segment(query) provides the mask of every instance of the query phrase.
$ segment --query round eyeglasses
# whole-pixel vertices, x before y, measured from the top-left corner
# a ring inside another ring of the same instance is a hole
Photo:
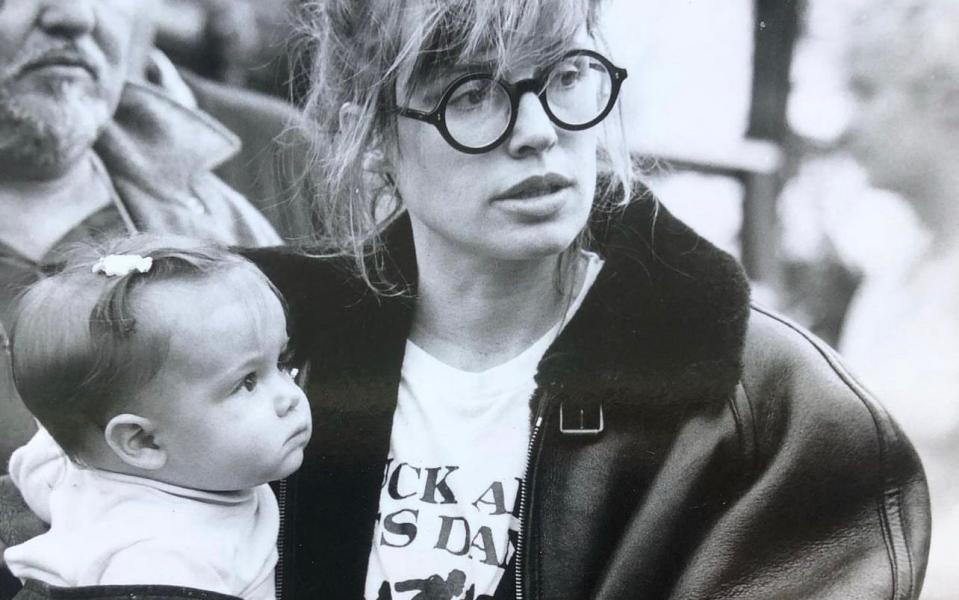
[[[433,110],[426,112],[404,107],[396,107],[397,114],[434,125],[452,147],[465,153],[478,154],[491,151],[509,137],[516,122],[519,104],[523,94],[530,92],[536,95],[549,119],[560,128],[572,131],[584,130],[601,122],[613,108],[627,71],[614,65],[606,58],[595,51],[580,49],[571,51],[537,76],[511,83],[497,79],[486,73],[464,75],[456,79],[447,87]]]

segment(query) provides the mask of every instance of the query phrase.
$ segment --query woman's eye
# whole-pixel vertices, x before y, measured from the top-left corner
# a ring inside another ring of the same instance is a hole
[[[577,84],[583,77],[581,69],[576,65],[562,65],[554,70],[551,77],[551,80],[556,83],[565,88],[571,87]]]
[[[579,70],[570,70],[562,73],[561,80],[564,85],[572,85],[581,78]]]
[[[470,82],[458,88],[448,102],[448,105],[460,110],[468,110],[479,106],[487,102],[491,95],[493,88],[493,83],[488,81],[479,81],[477,82]]]

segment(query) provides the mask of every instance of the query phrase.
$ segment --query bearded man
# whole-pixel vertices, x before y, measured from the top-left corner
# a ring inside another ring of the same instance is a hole
[[[143,67],[152,0],[0,0],[0,216],[0,400],[0,473],[13,449],[27,441],[33,430],[32,420],[18,399],[10,377],[5,328],[9,328],[17,292],[57,264],[64,249],[73,243],[139,231],[191,235],[228,244],[249,246],[276,245],[281,241],[272,226],[250,203],[210,172],[238,149],[235,136],[209,116],[182,105],[154,85],[131,82]]]

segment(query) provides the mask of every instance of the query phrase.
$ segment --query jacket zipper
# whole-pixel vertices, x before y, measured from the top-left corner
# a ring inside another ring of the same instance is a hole
[[[528,518],[529,505],[530,501],[529,497],[528,484],[532,476],[533,460],[534,453],[546,410],[547,406],[547,394],[543,392],[536,408],[536,417],[531,432],[528,446],[525,473],[520,488],[519,528],[516,546],[515,579],[515,600],[524,600],[523,577],[526,525]]]
[[[279,511],[279,528],[277,540],[277,544],[278,558],[275,570],[275,597],[279,600],[284,600],[283,588],[284,582],[284,551],[286,543],[286,515],[287,493],[287,479],[283,479],[278,482],[277,493],[277,499]]]

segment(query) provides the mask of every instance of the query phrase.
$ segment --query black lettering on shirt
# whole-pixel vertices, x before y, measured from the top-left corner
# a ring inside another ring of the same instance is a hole
[[[481,561],[485,564],[493,566],[499,566],[494,543],[492,531],[488,526],[481,526],[471,542],[471,548],[475,548],[481,551],[484,555]]]
[[[465,556],[468,552],[471,544],[469,523],[465,518],[457,517],[441,516],[442,524],[440,533],[436,544],[434,548],[444,550],[456,556]],[[455,536],[457,540],[462,540],[459,548],[451,548],[450,545],[451,540],[454,536],[454,527],[460,534]]]
[[[505,497],[502,483],[498,481],[494,481],[472,504],[477,510],[482,512],[484,509],[478,505],[481,504],[493,507],[493,511],[486,514],[493,515],[499,515],[506,514],[507,510],[505,504]]]
[[[399,488],[400,476],[404,467],[415,472],[418,481],[421,471],[420,467],[414,467],[406,463],[398,463],[392,474],[389,478],[388,488],[388,492],[391,498],[395,500],[402,500],[416,495],[415,491],[404,495],[400,493]]]
[[[446,466],[446,471],[440,479],[439,476],[440,467],[432,468],[427,468],[427,479],[425,485],[424,492],[421,500],[426,503],[437,504],[436,493],[438,491],[443,498],[441,504],[455,504],[457,501],[453,492],[447,484],[446,480],[451,474],[460,468],[456,466]]]
[[[410,509],[402,509],[386,516],[383,522],[383,528],[384,532],[381,536],[381,545],[398,548],[402,548],[411,544],[414,540],[417,534],[417,529],[416,522],[418,518],[419,511]],[[412,515],[412,522],[407,522],[399,521],[398,518],[406,512]],[[392,539],[387,539],[387,532],[393,536],[400,536],[406,538],[405,542],[400,540]]]

